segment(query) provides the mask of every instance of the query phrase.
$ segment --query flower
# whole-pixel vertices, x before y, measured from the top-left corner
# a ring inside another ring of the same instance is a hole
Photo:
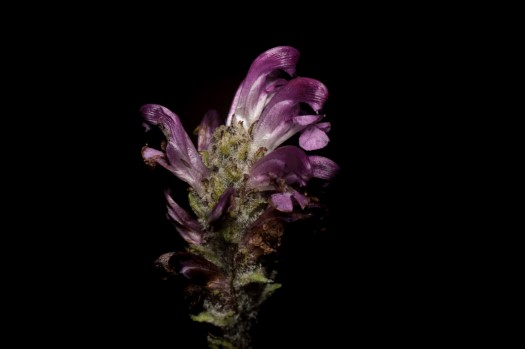
[[[168,273],[185,277],[190,282],[198,282],[202,290],[200,306],[204,311],[192,318],[196,321],[206,321],[222,329],[223,337],[211,337],[210,342],[223,341],[231,346],[245,347],[249,337],[250,319],[255,318],[258,307],[280,285],[274,281],[274,272],[260,261],[260,257],[277,251],[284,231],[283,224],[312,216],[308,210],[320,204],[305,192],[308,184],[312,179],[329,180],[340,170],[335,162],[325,157],[305,152],[321,149],[329,143],[328,133],[331,127],[321,112],[328,97],[328,87],[314,79],[294,76],[300,53],[292,47],[282,46],[270,49],[256,58],[236,92],[229,112],[222,126],[219,112],[212,110],[206,113],[197,130],[197,149],[193,144],[176,114],[161,105],[147,104],[140,108],[148,132],[154,125],[160,128],[167,140],[163,149],[156,149],[146,145],[142,150],[143,159],[150,166],[160,165],[190,185],[188,199],[190,212],[174,201],[169,191],[166,191],[167,216],[188,246],[185,252],[172,252],[162,255],[156,262]],[[282,144],[298,133],[299,146]]]
[[[201,194],[203,190],[202,182],[209,175],[209,171],[203,163],[200,156],[182,125],[178,116],[163,106],[152,104],[143,105],[140,110],[147,124],[159,126],[168,141],[165,151],[162,155],[157,151],[147,148],[143,149],[143,154],[145,161],[149,162],[153,160],[165,167],[181,179],[189,184],[194,189]]]

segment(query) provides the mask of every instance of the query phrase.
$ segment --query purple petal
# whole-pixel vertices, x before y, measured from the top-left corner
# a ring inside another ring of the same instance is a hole
[[[145,146],[142,150],[142,155],[145,163],[149,166],[153,167],[157,164],[174,173],[176,170],[173,166],[170,165],[166,158],[166,154],[164,152]]]
[[[181,268],[180,273],[184,275],[186,278],[190,279],[194,279],[202,277],[206,277],[209,274],[211,274],[215,271],[212,269],[210,269],[205,266],[200,265],[192,262],[188,262]]]
[[[301,126],[306,126],[310,125],[315,122],[322,118],[322,116],[320,115],[299,115],[301,116],[297,116],[293,117],[293,123],[298,125]]]
[[[146,123],[148,122],[143,122],[142,125],[144,127],[144,131],[147,132],[151,130],[151,128],[150,124]]]
[[[310,201],[308,198],[297,191],[294,190],[292,194],[292,195],[303,210],[309,202]]]
[[[147,104],[140,108],[144,118],[148,123],[159,126],[163,132],[168,141],[166,149],[166,155],[171,166],[170,170],[177,176],[189,184],[201,195],[204,191],[202,180],[208,175],[208,171],[202,161],[200,156],[183,127],[178,116],[163,106],[152,104]]]
[[[181,226],[176,226],[175,228],[181,237],[188,243],[194,245],[199,245],[203,243],[204,241],[203,237],[203,233],[201,231],[197,231]]]
[[[311,115],[306,115],[307,117],[300,118],[302,103],[307,104],[316,112],[320,110],[324,104],[328,96],[328,90],[322,83],[316,80],[307,78],[297,78],[290,81],[280,90],[275,95],[264,109],[254,129],[253,135],[254,143],[252,149],[252,153],[262,146],[271,151],[299,131],[303,129],[308,125],[319,120],[321,116],[316,119]]]
[[[201,244],[203,241],[203,232],[200,223],[174,201],[167,191],[165,194],[167,200],[168,206],[168,217],[181,226],[177,226],[177,230],[180,234],[184,240],[191,244]]]
[[[329,122],[324,122],[320,123],[317,123],[316,126],[318,128],[324,132],[327,133],[330,131],[331,127],[331,123]]]
[[[304,149],[309,151],[313,150],[317,150],[325,147],[328,143],[329,139],[325,132],[316,126],[318,125],[312,125],[304,130],[299,138],[299,145]]]
[[[283,146],[268,154],[256,162],[250,170],[249,177],[247,184],[252,187],[261,190],[268,190],[276,188],[279,180],[283,181],[289,185],[297,184],[301,185],[305,185],[308,180],[312,177],[312,170],[310,162],[307,155],[300,148],[293,146]]]
[[[226,125],[229,126],[235,123],[236,125],[236,121],[234,123],[233,118],[236,110],[237,110],[237,106],[239,102],[240,95],[244,85],[244,81],[243,80],[237,89],[228,114],[226,121]]]
[[[293,210],[293,206],[291,198],[292,193],[287,192],[285,193],[277,193],[272,195],[271,197],[271,201],[275,208],[280,211],[283,212],[292,212]]]
[[[221,217],[226,211],[227,207],[229,207],[232,198],[235,192],[234,188],[230,187],[229,186],[219,198],[217,203],[213,208],[209,217],[208,223],[214,222],[215,221]]]
[[[293,197],[303,210],[307,206],[309,202],[308,198],[297,191],[293,190],[292,192],[278,193],[271,195],[271,201],[274,207],[278,210],[282,212],[293,212],[293,204],[291,198]]]
[[[219,268],[214,264],[199,256],[192,255],[190,259],[182,260],[180,263],[180,273],[189,279],[199,282],[209,282],[215,279],[223,277]]]
[[[224,278],[224,274],[219,267],[200,256],[184,252],[172,252],[161,255],[156,261],[156,265],[162,268],[167,272],[174,275],[178,275],[181,274],[187,278],[200,283],[205,283],[210,288],[215,288],[223,284],[219,281]]]
[[[144,160],[145,163],[152,167],[156,165],[157,163],[161,164],[168,165],[166,161],[164,152],[145,146],[142,149],[142,156]]]
[[[284,79],[277,73],[284,72],[291,76],[295,73],[295,66],[299,58],[299,52],[294,48],[286,46],[279,46],[271,49],[263,53],[255,59],[250,68],[246,77],[239,88],[232,104],[227,121],[227,125],[231,125],[235,113],[235,119],[242,122],[247,129],[258,118],[262,110],[272,96],[280,87]]]
[[[319,178],[327,180],[333,178],[340,168],[335,162],[325,157],[319,156],[308,156],[311,163],[313,171],[313,176]]]
[[[272,81],[266,86],[265,91],[269,93],[275,92],[283,86],[288,82],[288,80],[281,78],[277,78],[276,80]]]
[[[181,225],[195,228],[196,229],[200,229],[200,225],[197,220],[193,218],[190,214],[176,203],[172,198],[168,192],[165,192],[165,196],[168,204],[168,208],[170,212],[170,216],[178,223]]]
[[[198,128],[198,150],[201,151],[207,150],[212,138],[213,133],[216,128],[220,126],[221,122],[219,114],[216,110],[209,110],[205,115]]]

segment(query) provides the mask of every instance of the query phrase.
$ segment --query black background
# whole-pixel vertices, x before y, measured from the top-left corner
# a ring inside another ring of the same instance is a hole
[[[38,106],[53,113],[56,109],[50,148],[58,152],[52,163],[57,169],[40,187],[43,220],[52,221],[47,235],[36,237],[38,278],[31,278],[32,326],[43,330],[38,334],[56,344],[101,343],[125,347],[139,343],[144,347],[205,348],[205,328],[190,321],[178,283],[161,279],[152,266],[158,255],[183,247],[181,240],[165,219],[162,191],[167,182],[183,193],[185,185],[144,165],[140,153],[145,140],[138,109],[147,102],[164,105],[179,115],[189,134],[197,126],[205,111],[213,107],[225,116],[237,87],[254,59],[265,50],[280,45],[292,45],[301,52],[296,74],[321,80],[331,92],[324,109],[332,126],[329,146],[318,153],[336,160],[342,170],[322,195],[331,212],[322,222],[297,223],[290,227],[284,238],[279,277],[284,286],[264,305],[255,333],[255,348],[292,347],[311,344],[315,347],[340,347],[359,343],[380,344],[413,344],[442,341],[445,325],[434,320],[448,292],[437,283],[440,276],[431,257],[436,252],[438,223],[427,200],[439,185],[425,179],[435,169],[425,161],[434,153],[426,147],[439,106],[431,97],[444,68],[435,61],[447,61],[436,49],[436,37],[421,24],[371,15],[355,21],[336,19],[323,14],[317,16],[290,15],[295,21],[274,22],[271,15],[252,24],[249,20],[212,21],[195,16],[190,25],[158,18],[153,10],[142,15],[149,20],[143,24],[140,17],[114,25],[110,16],[95,36],[93,22],[66,38],[62,27],[52,34],[62,37],[45,46],[60,51],[35,69],[45,76],[37,80],[53,94]]]

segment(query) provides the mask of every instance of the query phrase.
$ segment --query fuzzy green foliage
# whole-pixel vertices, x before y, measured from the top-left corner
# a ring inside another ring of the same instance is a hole
[[[221,348],[234,349],[247,338],[251,325],[251,319],[255,318],[261,303],[280,286],[272,279],[264,266],[255,259],[249,257],[249,251],[240,245],[251,224],[256,221],[268,206],[269,193],[256,191],[245,186],[246,175],[253,163],[265,155],[265,150],[261,149],[249,157],[249,146],[252,141],[249,132],[240,125],[233,126],[220,126],[215,131],[207,151],[200,152],[204,163],[211,173],[205,185],[205,192],[201,197],[191,188],[188,197],[190,206],[200,222],[207,230],[204,244],[188,246],[188,251],[203,258],[219,267],[224,274],[227,281],[227,292],[223,289],[212,289],[205,294],[201,312],[191,317],[195,322],[205,322],[223,329],[223,337],[209,336],[210,348]],[[229,209],[219,224],[208,224],[208,217],[219,198],[229,186],[236,190]]]

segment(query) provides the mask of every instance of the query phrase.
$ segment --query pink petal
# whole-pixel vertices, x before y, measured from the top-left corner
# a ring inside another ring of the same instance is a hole
[[[279,46],[271,49],[263,53],[255,59],[250,68],[246,77],[239,87],[231,107],[226,124],[230,125],[233,119],[234,113],[237,120],[243,122],[244,127],[249,128],[252,123],[256,121],[265,105],[278,88],[283,83],[283,78],[276,73],[281,71],[286,73],[291,76],[295,73],[295,66],[299,58],[299,52],[294,48],[286,46]],[[278,83],[274,83],[277,79]]]
[[[204,190],[202,183],[203,179],[208,176],[208,170],[204,165],[200,156],[183,127],[178,116],[165,107],[154,104],[147,104],[140,108],[145,121],[152,125],[157,125],[163,132],[168,141],[166,149],[166,155],[170,165],[170,170],[177,176],[192,186],[198,193],[202,194]]]
[[[275,208],[280,211],[283,212],[292,212],[293,210],[293,206],[291,198],[291,193],[285,192],[287,193],[277,193],[272,195],[271,197],[271,201]]]
[[[194,218],[185,210],[176,203],[168,192],[165,192],[166,199],[168,204],[168,217],[180,226],[177,226],[177,230],[186,242],[193,244],[198,244],[202,243],[204,234],[201,226],[199,222]]]
[[[340,168],[335,162],[325,157],[319,156],[308,156],[311,163],[313,171],[313,176],[319,178],[327,180],[333,178]]]
[[[303,210],[309,202],[309,200],[308,198],[297,191],[294,190],[292,194],[292,195]]]
[[[267,190],[275,188],[275,182],[281,180],[290,185],[298,184],[304,186],[312,176],[312,170],[310,162],[307,155],[300,148],[293,146],[283,146],[268,154],[256,162],[251,168],[247,185],[258,190]]]
[[[316,112],[320,110],[328,96],[328,90],[322,83],[316,80],[307,78],[297,78],[290,81],[280,90],[275,95],[264,109],[253,131],[253,140],[252,153],[260,147],[264,147],[271,151],[309,124],[318,120],[322,116],[306,115],[301,118],[301,104],[307,104]]]
[[[201,151],[207,150],[212,138],[213,133],[218,126],[219,128],[221,121],[219,114],[216,110],[209,110],[205,115],[198,128],[198,150]]]
[[[208,223],[214,222],[215,221],[221,217],[227,210],[231,202],[231,200],[235,192],[234,188],[230,187],[229,186],[219,198],[217,203],[212,210],[209,217]]]
[[[325,132],[319,129],[316,125],[312,125],[304,130],[299,138],[299,145],[304,149],[309,151],[314,150],[320,149],[324,147],[329,143],[329,139]]]

